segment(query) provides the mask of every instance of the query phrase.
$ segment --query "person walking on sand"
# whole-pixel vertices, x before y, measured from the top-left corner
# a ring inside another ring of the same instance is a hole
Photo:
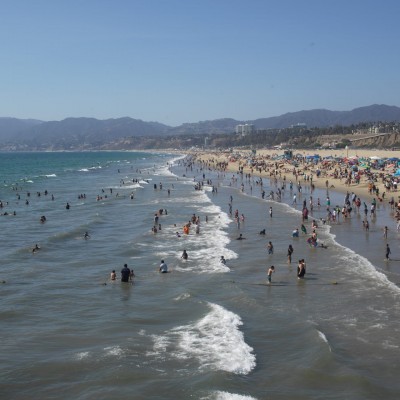
[[[275,267],[273,266],[271,266],[268,270],[267,274],[268,284],[271,284],[272,277],[272,273],[276,272],[275,271]]]

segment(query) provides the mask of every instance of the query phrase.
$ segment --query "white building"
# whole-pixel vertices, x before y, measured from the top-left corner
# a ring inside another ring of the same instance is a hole
[[[236,125],[235,130],[235,131],[237,134],[241,134],[243,136],[247,136],[245,135],[251,134],[255,132],[255,128],[253,124],[239,124],[241,125]]]

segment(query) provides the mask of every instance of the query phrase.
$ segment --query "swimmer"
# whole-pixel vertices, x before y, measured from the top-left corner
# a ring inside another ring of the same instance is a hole
[[[161,260],[161,263],[159,267],[159,272],[162,273],[166,273],[168,272],[168,268],[166,262],[165,264],[164,260]]]
[[[114,270],[113,269],[110,275],[110,279],[111,281],[115,281],[116,279],[116,271]]]
[[[85,232],[84,237],[84,239],[90,239],[90,234],[89,236],[88,232]]]
[[[265,235],[266,233],[266,229],[264,229],[260,231],[259,234],[261,235]]]
[[[32,248],[32,253],[34,253],[38,251],[39,249],[40,251],[40,248],[37,243],[33,249]]]
[[[226,265],[226,258],[225,260],[224,256],[221,256],[220,260],[221,264]]]
[[[182,259],[187,260],[188,259],[188,255],[186,250],[183,250],[183,252],[181,256]]]
[[[244,240],[247,239],[243,237],[241,233],[238,238],[235,240]]]

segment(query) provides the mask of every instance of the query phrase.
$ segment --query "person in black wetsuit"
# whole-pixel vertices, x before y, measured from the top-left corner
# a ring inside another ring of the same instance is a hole
[[[121,271],[121,282],[129,282],[130,277],[131,275],[131,271],[128,267],[127,264],[124,264],[124,266],[122,270]]]

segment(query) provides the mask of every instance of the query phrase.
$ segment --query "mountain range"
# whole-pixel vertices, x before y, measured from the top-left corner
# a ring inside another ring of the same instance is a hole
[[[233,133],[237,124],[253,124],[256,129],[282,129],[299,123],[305,124],[309,127],[325,127],[337,125],[347,126],[364,122],[391,122],[400,121],[400,106],[376,105],[357,108],[350,111],[332,111],[324,109],[315,109],[288,113],[278,116],[253,120],[241,121],[229,118],[219,119],[194,123],[185,123],[177,127],[173,127],[157,122],[148,122],[127,117],[122,118],[101,120],[90,118],[68,118],[61,121],[43,121],[31,119],[19,119],[6,117],[0,118],[0,142],[1,146],[22,143],[28,147],[54,145],[58,148],[71,148],[84,145],[88,147],[110,142],[126,137],[149,136],[156,136],[161,137],[178,135],[228,133]]]

